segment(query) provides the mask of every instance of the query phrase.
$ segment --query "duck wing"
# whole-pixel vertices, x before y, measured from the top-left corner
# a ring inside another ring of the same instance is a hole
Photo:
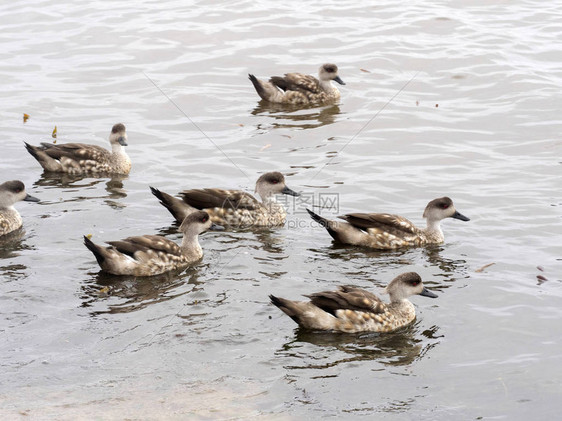
[[[377,296],[363,289],[351,286],[340,286],[338,291],[326,291],[312,294],[307,296],[314,305],[335,316],[337,310],[348,310],[376,313],[383,313],[386,308],[386,304]]]
[[[77,143],[70,143],[58,145],[43,142],[41,145],[47,155],[54,159],[60,160],[63,156],[75,160],[89,160],[100,161],[110,156],[110,152],[100,146]]]
[[[180,192],[180,195],[187,204],[197,209],[223,208],[234,209],[241,209],[256,210],[261,209],[262,205],[255,197],[245,192],[237,190],[208,189],[193,189]]]
[[[122,240],[107,242],[112,246],[122,253],[130,256],[134,258],[135,253],[139,251],[146,252],[151,251],[164,252],[171,255],[182,256],[181,249],[175,242],[160,236],[154,235],[146,235],[140,236],[129,237]]]
[[[353,226],[369,232],[374,231],[375,233],[384,232],[397,236],[404,236],[404,234],[419,234],[419,229],[412,222],[405,218],[397,215],[382,213],[353,213],[337,217],[349,223]]]
[[[312,93],[320,93],[319,80],[313,76],[299,73],[287,73],[283,77],[275,76],[271,77],[269,81],[274,85],[278,87],[284,91],[296,91]]]

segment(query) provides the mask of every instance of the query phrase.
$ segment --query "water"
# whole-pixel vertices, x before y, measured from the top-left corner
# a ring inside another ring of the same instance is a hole
[[[79,3],[34,1],[0,5],[0,104],[4,142],[0,180],[21,179],[41,203],[18,203],[26,230],[0,244],[1,416],[8,420],[25,414],[32,419],[301,419],[373,417],[380,419],[543,419],[558,416],[561,369],[561,165],[562,7],[556,2],[384,2],[364,6],[346,0],[301,3],[148,1]],[[333,245],[327,233],[309,220],[302,203],[291,203],[287,226],[280,229],[206,234],[201,241],[206,255],[201,263],[181,273],[148,279],[118,278],[101,274],[91,253],[82,244],[82,234],[92,234],[98,242],[154,232],[179,240],[170,216],[149,192],[149,184],[172,193],[190,187],[230,187],[252,191],[259,173],[282,170],[290,187],[302,191],[309,205],[333,199],[338,206],[325,215],[357,211],[397,212],[422,225],[421,213],[429,200],[447,194],[471,221],[446,220],[444,245],[391,252],[375,252]],[[439,299],[413,298],[419,316],[412,326],[391,335],[338,335],[305,333],[267,301],[270,293],[289,298],[349,282],[376,291],[400,272],[417,270]],[[76,179],[45,175],[21,142],[50,142],[52,129],[57,125],[58,142],[79,141],[105,146],[113,123],[127,124],[133,169],[129,177]],[[289,71],[315,72],[323,62],[335,62],[345,83],[340,104],[297,110],[261,105],[246,74],[262,77]]]

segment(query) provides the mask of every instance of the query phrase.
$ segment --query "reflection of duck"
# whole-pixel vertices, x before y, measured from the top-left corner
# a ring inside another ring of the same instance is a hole
[[[11,180],[0,185],[0,237],[14,231],[21,227],[23,223],[22,219],[19,213],[13,206],[16,202],[23,201],[38,202],[40,200],[26,193],[24,183],[18,180]]]
[[[85,293],[83,307],[91,307],[95,310],[91,314],[114,313],[126,313],[140,310],[152,304],[163,302],[196,291],[201,281],[198,281],[199,273],[199,268],[188,268],[187,270],[167,272],[156,276],[139,278],[132,276],[121,276],[117,277],[102,271],[92,274],[92,281],[82,287]],[[178,287],[187,283],[192,284],[194,288],[176,291]],[[114,298],[108,302],[109,308],[104,308],[108,296]],[[99,308],[97,302],[101,302],[103,310]]]
[[[106,186],[105,190],[110,194],[101,198],[114,199],[118,199],[126,197],[127,193],[124,187],[123,181],[128,178],[128,175],[103,173],[91,174],[80,174],[76,175],[66,174],[59,174],[44,172],[34,184],[34,186],[65,188],[85,188],[94,186],[104,181]],[[108,201],[109,206],[123,207],[112,202]]]
[[[340,98],[340,91],[331,83],[334,81],[340,84],[345,85],[345,84],[338,74],[338,69],[336,65],[328,63],[321,66],[318,72],[318,79],[312,76],[299,73],[287,73],[283,77],[275,76],[271,77],[268,82],[257,79],[254,75],[249,74],[249,78],[253,84],[260,97],[264,100],[275,103],[299,104],[322,103],[336,100]]]
[[[376,333],[342,334],[335,335],[327,332],[312,332],[306,329],[298,328],[294,339],[289,343],[283,345],[283,351],[294,355],[301,346],[302,341],[319,347],[329,347],[329,361],[321,363],[331,367],[341,363],[348,363],[354,361],[369,361],[376,360],[384,365],[399,366],[409,365],[430,349],[434,344],[423,345],[424,339],[420,337],[416,322],[390,335],[383,335]],[[317,361],[315,360],[310,364],[317,367]]]
[[[178,222],[183,220],[189,214],[199,209],[204,210],[210,215],[212,221],[220,225],[245,228],[245,227],[276,226],[284,224],[286,216],[286,211],[282,204],[275,201],[275,194],[285,194],[295,196],[300,195],[286,186],[284,176],[278,172],[269,172],[261,176],[256,183],[256,192],[261,197],[262,203],[248,193],[238,190],[227,190],[212,188],[186,190],[179,193],[181,199],[176,198],[155,188],[151,187],[151,191],[170,212]]]
[[[117,275],[151,276],[186,267],[202,258],[203,252],[198,240],[198,235],[211,228],[212,223],[208,214],[203,211],[198,211],[187,216],[179,228],[183,235],[181,246],[166,238],[155,235],[148,235],[131,237],[118,241],[109,241],[110,247],[99,246],[92,242],[88,237],[84,236],[84,244],[94,255],[101,268],[107,272]]]
[[[340,286],[339,291],[327,291],[306,295],[311,300],[307,302],[288,300],[270,295],[271,302],[275,305],[302,327],[313,330],[325,330],[350,333],[363,332],[391,332],[407,325],[415,319],[415,308],[407,298],[412,295],[420,295],[434,298],[438,296],[425,288],[419,275],[413,271],[398,276],[391,281],[384,291],[390,295],[390,303],[385,303],[377,296],[363,289],[350,286]]]
[[[335,117],[341,113],[340,107],[336,104],[327,105],[319,107],[313,105],[305,107],[297,107],[293,105],[269,103],[261,100],[251,113],[253,115],[266,114],[280,121],[286,120],[288,123],[280,122],[274,122],[273,126],[279,128],[297,128],[304,129],[315,128],[334,123]],[[290,124],[291,120],[294,124]]]
[[[79,143],[55,144],[42,142],[40,146],[35,146],[25,143],[26,148],[31,155],[37,159],[37,160],[46,171],[52,172],[73,174],[96,173],[107,173],[128,174],[131,168],[131,162],[129,157],[123,147],[127,145],[126,127],[120,123],[114,125],[110,134],[109,139],[112,148],[111,152],[99,146]]]
[[[324,226],[332,237],[340,243],[363,246],[378,249],[391,249],[408,246],[418,246],[426,244],[438,244],[444,241],[443,233],[440,227],[441,220],[449,217],[465,221],[470,221],[467,217],[459,213],[455,208],[451,199],[447,197],[432,200],[426,207],[422,217],[427,218],[427,227],[422,229],[417,227],[406,218],[396,215],[376,213],[359,213],[347,214],[339,217],[347,222],[340,222],[326,219],[307,209],[312,219]]]

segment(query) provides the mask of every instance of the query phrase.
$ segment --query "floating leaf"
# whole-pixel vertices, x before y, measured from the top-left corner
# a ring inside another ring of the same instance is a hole
[[[362,68],[360,68],[360,71],[367,73],[372,73],[370,71]]]
[[[56,139],[57,137],[57,126],[55,126],[52,133],[52,137]]]
[[[438,108],[439,104],[435,104],[435,107]]]
[[[26,123],[30,116],[28,114],[24,113],[23,116],[23,122]]]
[[[105,294],[109,293],[110,289],[108,286],[104,286],[106,287],[101,288],[99,292]]]
[[[85,236],[89,239],[91,239],[93,235],[92,234],[88,234]]]
[[[270,144],[268,144],[264,146],[260,149],[260,153],[261,152],[271,147],[272,145]]]

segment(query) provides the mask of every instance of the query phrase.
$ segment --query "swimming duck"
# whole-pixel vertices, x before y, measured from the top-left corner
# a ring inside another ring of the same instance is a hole
[[[312,219],[321,224],[336,241],[346,244],[356,245],[379,249],[394,249],[407,246],[418,246],[426,244],[438,244],[444,242],[444,236],[440,226],[440,221],[448,217],[466,221],[471,220],[456,210],[451,199],[447,197],[442,197],[430,201],[424,210],[423,217],[427,219],[427,228],[419,228],[407,219],[401,216],[383,213],[355,213],[338,216],[346,222],[340,222],[326,219],[307,209]]]
[[[149,235],[129,237],[119,241],[109,241],[110,247],[99,246],[92,242],[88,237],[84,236],[84,244],[94,255],[102,270],[115,275],[154,276],[169,271],[186,267],[202,258],[203,252],[198,240],[198,235],[208,230],[212,225],[209,215],[203,211],[197,211],[186,217],[179,229],[183,234],[181,246],[170,240],[161,236]]]
[[[275,194],[283,194],[295,196],[300,195],[286,186],[284,176],[279,172],[269,172],[260,176],[256,183],[255,192],[261,197],[262,202],[246,192],[238,190],[227,190],[212,188],[185,190],[179,193],[179,199],[152,187],[151,191],[170,212],[178,222],[183,220],[187,215],[199,209],[204,210],[209,214],[212,221],[220,225],[234,227],[278,226],[284,224],[286,216],[286,211],[283,205],[275,200]]]
[[[319,69],[318,79],[312,76],[299,73],[286,73],[284,77],[274,76],[270,78],[268,82],[257,79],[252,73],[248,75],[260,97],[267,101],[277,103],[296,104],[322,103],[336,100],[340,98],[340,92],[330,81],[334,81],[342,85],[346,85],[338,75],[338,69],[336,65],[327,63],[322,65]]]
[[[24,183],[18,180],[12,180],[0,184],[0,236],[7,234],[21,227],[23,222],[21,217],[17,210],[13,206],[16,202],[21,201],[39,202],[40,200],[26,193]]]
[[[79,143],[55,144],[41,142],[41,146],[33,146],[25,142],[25,146],[28,151],[41,165],[46,171],[53,172],[61,172],[76,175],[87,173],[102,173],[129,174],[131,167],[131,161],[124,148],[127,144],[127,138],[126,129],[123,124],[119,123],[113,126],[109,137],[109,141],[112,148],[111,152],[99,146]]]
[[[384,291],[390,295],[390,303],[385,303],[378,297],[370,292],[363,289],[351,286],[340,286],[338,291],[327,291],[306,295],[311,301],[293,301],[269,295],[271,302],[289,316],[301,327],[313,330],[324,330],[349,333],[368,332],[391,332],[409,324],[415,319],[415,309],[413,305],[407,298],[413,295],[420,295],[437,299],[437,295],[425,288],[419,275],[413,271],[398,276],[390,282]]]

